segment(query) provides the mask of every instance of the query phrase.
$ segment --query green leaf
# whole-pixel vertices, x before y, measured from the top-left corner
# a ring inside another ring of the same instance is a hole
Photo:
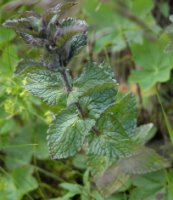
[[[92,127],[95,123],[95,121],[91,119],[80,119],[77,113],[73,112],[70,110],[63,110],[58,113],[55,121],[53,121],[48,130],[48,135],[47,137],[49,149],[51,156],[55,159],[66,158],[74,155],[81,149],[85,139]]]
[[[96,91],[112,88],[115,88],[116,86],[116,82],[108,72],[106,72],[102,66],[97,66],[96,64],[92,63],[86,67],[84,71],[80,76],[79,78],[74,81],[73,86],[73,90],[69,95],[67,103],[69,105],[77,101],[80,97],[88,95]]]
[[[80,33],[78,34],[71,39],[71,44],[70,57],[72,57],[78,53],[79,53],[79,52],[83,46],[84,47],[87,43],[87,34],[85,33]]]
[[[90,118],[94,118],[95,119],[99,118],[102,113],[109,107],[113,104],[116,98],[117,90],[115,89],[107,89],[96,92],[97,91],[90,95],[91,96],[84,97],[81,101],[82,106],[83,104],[84,109],[86,109]]]
[[[15,36],[15,32],[13,30],[9,30],[6,28],[1,27],[0,36],[0,45],[4,45],[3,44],[11,41]]]
[[[160,39],[156,42],[151,42],[145,39],[143,45],[135,45],[131,46],[132,53],[133,55],[133,59],[138,67],[139,65],[139,70],[137,70],[133,71],[130,77],[130,81],[135,83],[139,83],[139,84],[144,92],[150,89],[154,86],[159,82],[164,82],[168,80],[170,76],[170,72],[173,67],[173,59],[171,54],[165,54],[165,57],[164,54],[164,50],[165,46],[169,41],[168,37],[166,35],[162,35]]]
[[[148,123],[150,124],[145,124],[138,127],[137,127],[136,131],[136,135],[133,136],[135,137],[133,137],[135,141],[136,141],[140,144],[144,144],[143,145],[149,141],[155,134],[156,133],[156,129],[152,123]]]
[[[136,130],[136,101],[135,96],[134,96],[131,94],[127,94],[118,98],[117,96],[117,101],[111,106],[107,109],[107,112],[111,113],[114,120],[114,121],[111,126],[114,127],[114,131],[117,132],[118,132],[119,128],[122,127],[124,130],[130,137],[134,135]],[[102,129],[107,129],[108,125],[107,126],[105,122],[105,128],[103,127],[100,128]],[[104,121],[104,120],[105,119],[101,120]],[[118,124],[121,124],[121,127],[120,125]],[[114,126],[113,124],[114,122]],[[104,116],[103,117],[104,119]],[[101,123],[102,125],[102,122]],[[109,128],[108,129],[109,131]]]
[[[55,36],[55,40],[56,40],[55,42],[57,47],[59,48],[63,46],[68,40],[72,39],[72,37],[81,32],[85,32],[88,28],[88,25],[84,22],[86,21],[81,21],[80,23],[76,23],[76,24],[65,27],[59,28],[56,33]]]
[[[138,199],[145,200],[155,200],[159,198],[157,197],[160,197],[165,200],[169,200],[165,197],[167,196],[166,193],[167,193],[165,172],[163,171],[157,171],[159,172],[155,172],[147,174],[142,176],[138,176],[133,179],[133,184],[137,187],[133,189],[130,194],[130,200],[140,200]]]
[[[46,102],[51,105],[53,104],[64,103],[65,97],[66,99],[67,94],[64,90],[62,81],[60,78],[59,72],[52,71],[47,69],[43,70],[39,69],[37,70],[35,70],[28,74],[27,79],[26,89],[34,95],[40,97]]]
[[[107,196],[118,190],[128,179],[129,175],[142,174],[148,173],[154,171],[159,170],[170,165],[169,164],[165,159],[160,156],[153,150],[146,147],[141,147],[135,151],[133,154],[127,157],[121,159],[106,170],[101,176],[97,176],[95,180],[97,186],[102,193]]]
[[[37,182],[34,177],[31,176],[33,170],[34,169],[29,166],[25,166],[16,169],[10,174],[6,173],[2,174],[0,172],[0,200],[7,200],[5,199],[12,200],[21,200],[24,195],[37,188],[38,186]]]
[[[7,46],[9,47],[6,47],[3,51],[0,64],[0,68],[1,68],[3,73],[5,74],[5,73],[9,74],[10,72],[10,75],[13,71],[13,69],[16,65],[18,61],[18,58],[17,51],[16,47],[12,46]]]
[[[101,156],[105,156],[115,161],[117,159],[121,157],[124,157],[128,155],[132,154],[133,151],[135,151],[136,147],[135,143],[128,138],[128,136],[126,137],[117,136],[117,139],[113,138],[112,138],[108,135],[102,135],[98,137],[97,137],[90,143],[89,150],[89,154],[92,154]]]
[[[36,67],[43,67],[43,63],[30,59],[21,59],[23,60],[19,61],[19,63],[18,63],[14,72],[15,75],[17,76],[25,73],[28,72],[29,69],[32,69]]]

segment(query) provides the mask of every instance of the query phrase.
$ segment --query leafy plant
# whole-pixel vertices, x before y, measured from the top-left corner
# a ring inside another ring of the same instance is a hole
[[[118,91],[118,85],[112,74],[111,70],[100,64],[90,61],[78,78],[73,78],[70,74],[67,66],[72,57],[76,55],[87,42],[87,32],[88,26],[84,20],[70,18],[60,19],[65,11],[75,4],[71,2],[64,4],[59,4],[55,7],[48,10],[42,16],[32,11],[25,12],[22,18],[18,19],[7,20],[3,25],[8,28],[13,28],[29,46],[43,49],[43,57],[39,60],[25,59],[20,61],[17,66],[15,71],[15,75],[26,75],[26,81],[25,88],[33,94],[41,98],[49,105],[60,106],[49,127],[47,138],[50,155],[54,159],[68,158],[82,151],[88,156],[88,165],[95,176],[95,181],[97,186],[105,196],[115,192],[119,187],[112,187],[117,179],[117,175],[112,177],[112,169],[116,168],[118,176],[124,177],[128,177],[133,174],[141,174],[157,170],[170,165],[167,161],[156,153],[155,151],[142,145],[150,138],[152,126],[148,125],[137,128],[136,111],[136,104],[134,96],[130,94],[121,95]],[[142,131],[145,130],[145,139]]]

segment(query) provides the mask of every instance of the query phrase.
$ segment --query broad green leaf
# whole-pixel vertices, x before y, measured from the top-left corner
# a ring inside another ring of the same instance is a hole
[[[160,82],[164,82],[168,80],[170,76],[170,72],[173,67],[173,59],[171,54],[164,54],[164,50],[165,46],[169,41],[168,36],[164,35],[156,42],[152,42],[145,40],[143,44],[141,45],[132,45],[131,48],[133,56],[133,59],[138,66],[139,70],[137,70],[133,71],[130,77],[130,81],[135,83],[139,83],[139,84],[144,92],[150,89],[158,83]]]
[[[135,98],[132,94],[128,94],[121,97],[119,97],[115,103],[107,109],[107,112],[111,113],[112,117],[112,119],[115,121],[113,122],[111,127],[115,126],[114,127],[114,131],[118,132],[119,128],[123,127],[124,131],[130,136],[132,136],[135,134],[136,128],[136,102]],[[104,128],[105,127],[101,127],[106,130],[108,125]],[[114,122],[114,126],[113,124]],[[120,125],[121,123],[121,127]],[[120,132],[122,132],[121,130]],[[104,119],[104,116],[103,117]],[[106,126],[106,123],[105,124]]]
[[[31,132],[32,130],[29,125],[27,125],[22,128],[20,128],[20,130],[19,134],[15,137],[9,138],[8,142],[9,143],[3,146],[3,150],[6,154],[7,155],[5,161],[6,167],[11,170],[22,166],[25,165],[29,164],[32,158],[34,147],[34,145],[32,145],[32,137]],[[31,145],[28,145],[29,144]]]
[[[155,135],[156,129],[152,123],[148,123],[150,124],[145,124],[138,127],[137,127],[136,131],[136,135],[132,136],[134,137],[132,138],[140,144],[144,144],[143,145],[146,143]]]
[[[53,159],[67,158],[67,157],[75,155],[82,147],[84,143],[84,141],[87,135],[89,135],[89,132],[94,125],[95,121],[91,119],[80,119],[77,113],[74,112],[70,110],[62,110],[57,114],[56,119],[56,120],[51,123],[49,128],[48,131],[48,135],[47,137],[49,149],[51,155]]]
[[[160,198],[164,200],[169,200],[166,196],[167,191],[166,186],[166,179],[164,171],[157,171],[159,172],[155,172],[147,174],[142,176],[138,176],[133,179],[133,184],[137,187],[133,189],[130,194],[130,200],[155,200]]]
[[[101,66],[97,66],[96,64],[92,63],[90,65],[86,67],[84,71],[80,76],[79,78],[74,81],[73,86],[73,91],[69,94],[68,101],[68,105],[77,102],[80,97],[88,95],[96,91],[112,88],[115,88],[116,86],[116,82],[109,73],[105,71],[105,69]]]
[[[90,144],[88,153],[100,156],[105,156],[115,161],[117,159],[121,157],[124,157],[131,154],[137,148],[135,143],[128,138],[128,136],[126,137],[117,136],[117,138],[112,138],[108,135],[102,135],[100,136],[95,138]]]
[[[90,95],[90,96],[85,97],[81,100],[82,106],[87,110],[89,118],[95,118],[95,119],[99,118],[102,113],[109,107],[113,104],[116,98],[117,90],[115,89],[106,89],[97,92],[97,91]]]
[[[25,167],[21,167],[14,170],[11,174],[5,173],[4,174],[0,173],[0,200],[21,200],[24,195],[37,188],[38,186],[37,182],[34,177],[31,176],[33,169],[29,166],[23,166]]]
[[[65,97],[66,99],[67,94],[64,90],[62,81],[58,72],[52,71],[47,69],[43,70],[39,69],[37,70],[35,70],[28,74],[27,79],[26,89],[34,95],[40,97],[46,102],[51,105],[60,103],[60,104],[64,103]]]
[[[3,44],[11,41],[15,36],[15,32],[11,30],[9,30],[6,28],[1,27],[0,36],[0,45],[4,45]]]
[[[141,174],[143,174],[151,172],[162,169],[163,168],[169,166],[169,163],[163,158],[157,154],[154,150],[145,147],[141,147],[135,151],[133,154],[127,157],[122,158],[117,162],[107,169],[102,175],[97,177],[95,180],[97,186],[102,193],[107,196],[118,190],[128,179],[130,175]]]

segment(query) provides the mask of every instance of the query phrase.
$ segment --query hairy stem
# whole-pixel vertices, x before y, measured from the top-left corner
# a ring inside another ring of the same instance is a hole
[[[72,91],[72,86],[68,78],[69,75],[66,69],[64,67],[61,71],[60,69],[60,73],[63,80],[66,91],[69,93]],[[79,101],[75,103],[75,105],[78,111],[83,119],[86,117],[86,114],[83,109]],[[95,125],[94,127],[93,125],[92,130],[96,135],[100,135],[101,133]]]

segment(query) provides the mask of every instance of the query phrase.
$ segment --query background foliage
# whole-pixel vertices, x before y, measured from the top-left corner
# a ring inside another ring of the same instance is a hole
[[[107,198],[100,195],[92,186],[89,174],[89,169],[86,168],[86,159],[84,155],[80,154],[69,160],[51,160],[48,154],[48,150],[46,142],[46,130],[48,125],[52,120],[52,113],[57,111],[64,105],[54,106],[48,106],[37,98],[28,93],[23,86],[25,82],[20,78],[12,76],[14,69],[19,60],[25,56],[36,58],[40,55],[38,49],[30,49],[24,45],[16,35],[14,31],[0,27],[0,55],[1,59],[0,66],[0,141],[0,200],[41,199],[79,199],[86,200],[90,199],[141,200],[169,200],[173,199],[173,172],[171,168],[141,176],[134,176],[129,179],[126,177],[121,177],[119,182],[114,183],[114,187],[120,183],[121,187],[115,194]],[[73,77],[77,77],[87,60],[93,60],[111,65],[117,79],[120,84],[118,89],[123,93],[130,91],[135,94],[138,104],[138,125],[152,122],[155,126],[143,143],[151,139],[148,145],[154,148],[160,153],[168,158],[172,163],[173,155],[172,151],[173,131],[171,126],[173,119],[173,105],[172,98],[173,94],[172,85],[172,68],[173,64],[172,55],[172,24],[170,15],[172,14],[173,6],[171,1],[137,0],[118,1],[82,0],[76,7],[70,14],[74,15],[86,20],[90,26],[88,47],[82,50],[80,54],[71,61],[69,65]],[[1,23],[10,18],[15,18],[21,15],[23,11],[33,9],[40,12],[56,3],[52,1],[22,1],[18,0],[10,1],[6,1],[0,0]],[[117,170],[112,169],[113,173]]]

